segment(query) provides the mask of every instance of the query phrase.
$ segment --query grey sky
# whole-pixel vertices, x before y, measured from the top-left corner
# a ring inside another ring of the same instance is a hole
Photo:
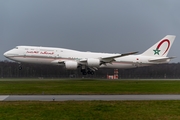
[[[18,45],[28,45],[47,46],[67,48],[85,51],[105,52],[112,53],[121,53],[135,51],[143,52],[167,34],[172,34],[177,36],[169,54],[169,56],[178,56],[172,62],[180,62],[180,57],[179,48],[180,42],[179,38],[180,34],[180,0],[0,0],[0,60],[5,60],[2,53]]]

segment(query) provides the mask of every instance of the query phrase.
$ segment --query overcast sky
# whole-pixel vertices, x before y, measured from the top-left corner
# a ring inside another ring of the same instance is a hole
[[[18,45],[31,45],[42,46],[59,47],[85,51],[90,51],[112,53],[121,53],[135,51],[143,52],[166,35],[168,34],[172,34],[177,36],[175,41],[168,56],[178,56],[171,62],[180,62],[180,13],[180,0],[0,0],[0,60],[5,60],[3,53],[8,50],[13,48]]]

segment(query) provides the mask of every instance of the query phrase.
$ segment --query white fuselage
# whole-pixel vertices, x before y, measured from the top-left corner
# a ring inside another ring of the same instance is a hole
[[[26,46],[17,46],[17,47],[4,53],[5,56],[10,59],[19,62],[33,63],[42,64],[51,64],[58,65],[60,64],[56,61],[79,61],[84,59],[93,58],[100,59],[103,57],[107,57],[116,55],[120,55],[118,54],[101,53],[91,52],[84,52],[73,50],[61,48],[42,47]],[[154,62],[149,62],[150,59],[156,58],[157,57],[138,55],[130,55],[122,57],[116,58],[114,59],[116,60],[110,63],[103,64],[98,68],[132,68],[140,66],[146,66],[154,64],[159,64],[159,61],[158,63]],[[165,63],[170,61],[166,61],[162,63]]]

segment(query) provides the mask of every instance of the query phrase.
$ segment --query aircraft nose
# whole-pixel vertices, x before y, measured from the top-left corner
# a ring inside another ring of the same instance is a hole
[[[8,51],[3,54],[3,55],[8,58],[9,56],[9,51]]]
[[[8,52],[6,52],[3,54],[6,58],[8,56]]]

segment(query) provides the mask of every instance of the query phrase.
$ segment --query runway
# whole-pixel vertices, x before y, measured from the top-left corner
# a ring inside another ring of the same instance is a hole
[[[108,101],[117,101],[134,100],[180,100],[180,95],[0,95],[0,101],[73,101],[71,100],[78,101],[91,101],[95,100]]]

